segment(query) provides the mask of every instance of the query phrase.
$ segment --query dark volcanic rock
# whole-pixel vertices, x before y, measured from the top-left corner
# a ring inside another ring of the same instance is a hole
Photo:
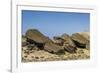
[[[77,47],[86,48],[86,43],[89,41],[87,39],[78,33],[74,33],[76,34],[72,34],[72,39],[77,46]]]
[[[63,47],[62,47],[51,42],[47,42],[46,44],[45,42],[44,49],[44,50],[49,52],[52,53],[57,53],[55,54],[60,53],[62,52],[62,54],[64,50]]]
[[[31,43],[43,44],[47,41],[51,39],[48,38],[39,31],[36,29],[29,29],[26,33],[27,41]]]

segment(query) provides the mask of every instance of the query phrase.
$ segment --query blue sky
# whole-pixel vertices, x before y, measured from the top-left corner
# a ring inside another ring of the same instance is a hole
[[[56,35],[59,36],[63,34],[64,33],[70,34],[74,33],[79,32],[89,31],[90,19],[90,14],[88,13],[83,13],[67,12],[58,12],[44,11],[40,11],[26,10],[22,10],[22,34],[25,34],[27,30],[33,28],[37,29],[45,35],[51,38]]]

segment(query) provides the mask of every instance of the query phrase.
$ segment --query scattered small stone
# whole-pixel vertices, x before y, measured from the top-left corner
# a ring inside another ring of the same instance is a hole
[[[39,59],[39,57],[34,57],[37,59]]]
[[[26,58],[28,56],[23,56]]]
[[[64,35],[54,37],[54,39],[52,40],[48,37],[44,35],[39,31],[36,29],[31,29],[27,31],[25,36],[22,36],[22,62],[34,62],[49,61],[53,61],[68,60],[74,60],[85,59],[89,59],[90,57],[90,42],[89,35],[84,35],[88,33],[78,33],[72,34],[72,36],[67,35],[69,34],[62,34]]]

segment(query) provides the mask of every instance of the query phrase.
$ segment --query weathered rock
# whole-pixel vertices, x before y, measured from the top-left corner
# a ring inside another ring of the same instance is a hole
[[[78,33],[72,34],[72,37],[71,37],[74,42],[75,43],[77,47],[86,48],[86,44],[88,41],[88,40]]]
[[[53,42],[58,45],[63,46],[64,40],[60,38],[62,37],[60,37],[56,36],[54,37],[53,38]]]
[[[51,42],[47,42],[46,44],[45,42],[44,49],[44,50],[49,52],[52,53],[57,53],[55,54],[59,53],[63,53],[64,51],[63,47],[62,47]]]
[[[75,53],[77,49],[76,46],[71,46],[70,44],[66,43],[64,43],[63,46],[64,50],[65,50],[70,53]]]
[[[64,34],[60,37],[64,40],[66,41],[63,43],[70,45],[68,46],[76,47],[76,46],[73,41],[68,34]]]
[[[47,41],[51,39],[48,38],[39,31],[36,29],[29,29],[26,33],[27,41],[31,43],[43,44]]]
[[[80,36],[81,35],[88,40],[90,40],[90,33],[88,32],[79,32]]]
[[[76,46],[73,41],[70,37],[69,35],[65,34],[64,34],[60,37],[54,37],[54,39],[56,43],[57,44],[61,46],[67,51],[71,53],[74,53],[76,50]]]
[[[65,40],[64,44],[63,45],[64,49],[67,51],[71,53],[75,53],[76,51],[76,46],[73,41],[70,37],[69,35],[65,34],[64,34],[60,37],[64,40]]]

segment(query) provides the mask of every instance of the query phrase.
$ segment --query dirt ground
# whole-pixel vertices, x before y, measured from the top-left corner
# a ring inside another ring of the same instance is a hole
[[[74,53],[72,54],[66,51],[65,52],[64,54],[58,54],[60,55],[50,53],[43,50],[28,50],[27,47],[23,47],[22,50],[22,62],[26,63],[27,62],[37,62],[50,61],[57,61],[66,60],[64,61],[71,60],[78,60],[89,59],[90,57],[90,50],[89,49],[81,48],[77,48],[77,49],[76,53]]]

